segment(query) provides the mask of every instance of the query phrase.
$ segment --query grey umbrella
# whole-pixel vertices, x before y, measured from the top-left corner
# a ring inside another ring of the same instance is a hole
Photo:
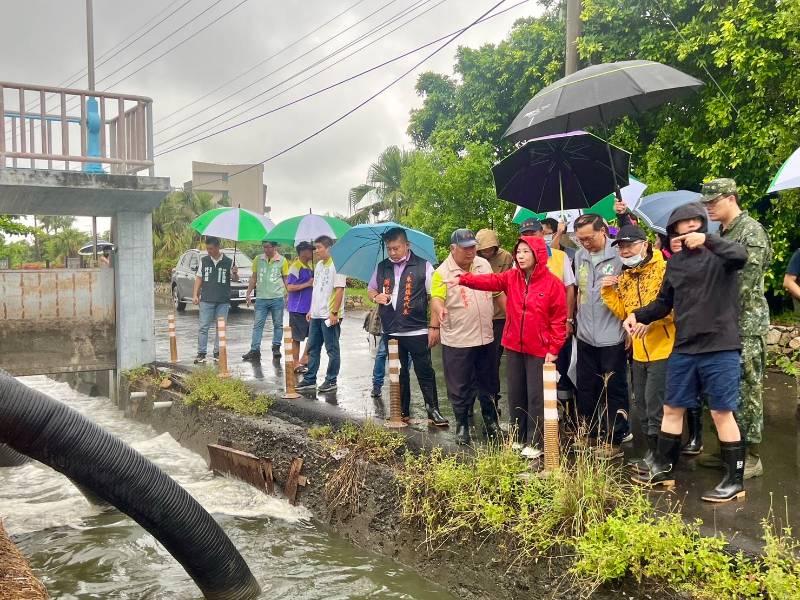
[[[619,117],[641,113],[669,101],[688,95],[703,86],[702,81],[661,63],[643,60],[634,60],[594,65],[578,71],[540,90],[526,105],[507,129],[503,137],[516,141],[582,129],[592,125],[605,125]]]
[[[701,194],[683,190],[656,193],[642,198],[632,212],[640,217],[655,231],[662,234],[666,234],[666,226],[672,212],[680,206],[700,200]],[[719,228],[719,223],[709,220],[707,229],[711,232],[716,232]]]

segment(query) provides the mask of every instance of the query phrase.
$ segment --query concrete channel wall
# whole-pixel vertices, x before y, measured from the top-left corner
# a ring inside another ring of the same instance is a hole
[[[55,269],[28,271],[0,271],[0,367],[16,376],[84,371],[111,370],[116,369],[116,343],[113,269]]]

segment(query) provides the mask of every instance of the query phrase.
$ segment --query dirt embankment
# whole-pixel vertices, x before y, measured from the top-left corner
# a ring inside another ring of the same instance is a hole
[[[43,584],[37,580],[32,571],[28,562],[8,537],[1,521],[0,522],[0,599],[7,600],[34,600],[47,599],[49,596]]]
[[[578,598],[558,587],[567,565],[560,561],[541,561],[532,566],[528,562],[524,569],[508,569],[514,557],[490,543],[482,544],[470,538],[429,551],[423,530],[402,517],[397,483],[392,466],[371,463],[367,466],[366,485],[361,489],[359,510],[354,514],[347,510],[331,510],[325,495],[325,482],[338,465],[328,446],[308,436],[307,428],[318,423],[294,423],[272,416],[254,419],[215,409],[199,409],[184,405],[180,394],[147,386],[148,398],[137,407],[126,406],[126,415],[151,424],[158,432],[168,432],[182,444],[208,458],[207,444],[223,441],[226,445],[272,460],[276,491],[282,489],[293,457],[304,458],[302,473],[307,479],[307,485],[299,492],[298,501],[309,509],[321,523],[350,540],[359,547],[379,553],[415,570],[423,576],[465,599],[515,599]],[[152,409],[152,400],[173,400],[170,409]],[[599,591],[593,598],[620,598],[619,591]],[[124,385],[120,397],[129,397]]]

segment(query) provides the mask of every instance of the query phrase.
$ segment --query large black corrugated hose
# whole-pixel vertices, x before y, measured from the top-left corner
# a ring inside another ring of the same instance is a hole
[[[0,444],[0,467],[13,467],[22,465],[31,460],[26,456],[17,452],[5,444]]]
[[[225,533],[209,514],[181,487],[155,465],[123,442],[72,409],[40,392],[30,389],[5,373],[0,371],[0,441],[17,451],[52,467],[130,516],[160,541],[167,550],[185,569],[209,600],[250,600],[260,595],[260,589],[248,566]]]

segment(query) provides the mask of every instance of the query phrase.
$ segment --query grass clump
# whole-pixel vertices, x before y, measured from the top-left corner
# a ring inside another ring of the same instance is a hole
[[[647,502],[641,490],[622,482],[617,466],[598,460],[591,454],[580,455],[575,462],[547,475],[531,473],[530,463],[508,446],[477,448],[474,458],[464,460],[461,456],[447,455],[440,449],[418,456],[406,454],[405,468],[399,476],[404,515],[424,525],[429,547],[436,548],[447,541],[466,536],[474,536],[485,539],[493,536],[498,544],[513,550],[518,559],[534,558],[570,544],[573,538],[584,534],[587,529],[618,510],[624,514]]]
[[[137,367],[123,371],[122,376],[131,384],[152,380],[153,378],[153,373],[150,367],[145,365],[142,365]]]
[[[323,440],[331,437],[332,433],[332,427],[329,425],[325,425],[323,426],[313,426],[308,429],[308,434],[312,439],[319,440]]]
[[[214,407],[226,409],[246,416],[260,416],[266,414],[273,402],[271,398],[263,394],[253,395],[250,390],[243,381],[233,378],[220,378],[214,368],[204,368],[195,371],[186,378],[186,386],[189,392],[185,397],[185,403],[191,406]]]
[[[357,513],[360,509],[362,493],[366,488],[366,476],[370,462],[386,463],[397,457],[405,444],[405,438],[399,434],[386,430],[383,425],[372,420],[367,420],[362,424],[346,423],[335,432],[330,426],[314,428],[309,434],[316,439],[325,439],[331,453],[338,458],[338,464],[328,477],[325,487],[325,494],[330,514],[338,510],[345,515]]]
[[[587,596],[600,586],[626,577],[686,593],[700,600],[743,600],[800,598],[800,546],[787,527],[779,531],[764,520],[764,551],[757,559],[729,553],[726,539],[701,535],[701,521],[684,523],[677,504],[657,511],[642,488],[626,483],[620,466],[597,459],[593,453],[577,453],[573,459],[564,459],[559,470],[544,475],[531,472],[529,463],[509,447],[478,448],[472,457],[445,454],[440,448],[418,456],[407,453],[399,478],[403,514],[424,528],[429,549],[434,552],[448,542],[492,543],[514,558],[510,566],[521,567],[542,557],[562,557],[571,563],[558,585]]]

